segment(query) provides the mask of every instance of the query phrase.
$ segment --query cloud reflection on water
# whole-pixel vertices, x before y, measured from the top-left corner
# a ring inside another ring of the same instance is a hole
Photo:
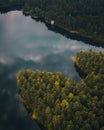
[[[1,27],[2,25],[2,31],[0,31],[0,33],[2,36],[2,40],[0,44],[0,55],[5,55],[8,57],[9,55],[14,57],[18,57],[22,58],[26,60],[31,60],[37,62],[41,61],[46,57],[49,55],[54,54],[61,54],[61,56],[67,55],[66,56],[66,57],[70,57],[70,55],[74,55],[77,51],[82,50],[91,49],[102,50],[102,48],[97,48],[89,45],[79,41],[69,39],[59,34],[48,30],[45,25],[44,23],[38,22],[32,19],[28,16],[28,17],[23,16],[21,11],[14,11],[3,15],[0,15],[1,18],[0,23]],[[0,60],[1,63],[7,64],[12,63],[11,61],[12,59],[10,58],[6,59],[6,57],[1,57]],[[68,51],[69,51],[68,55],[64,53]]]
[[[102,48],[97,48],[81,42],[74,40],[69,39],[57,33],[48,30],[44,23],[38,22],[22,15],[22,13],[18,11],[14,11],[3,15],[0,15],[0,27],[3,27],[0,31],[1,36],[0,49],[0,63],[6,65],[14,64],[18,63],[16,57],[20,58],[20,63],[18,68],[22,68],[21,66],[29,67],[29,61],[34,61],[30,63],[35,66],[36,66],[36,68],[44,70],[55,71],[59,71],[59,70],[63,72],[67,75],[67,73],[71,73],[70,74],[73,78],[75,74],[75,71],[72,63],[71,58],[77,51],[84,49],[89,49],[102,50]],[[52,67],[55,65],[56,68]]]
[[[60,34],[53,32],[48,30],[44,23],[38,22],[32,19],[28,16],[28,17],[23,16],[21,11],[14,11],[10,12],[7,12],[9,13],[0,15],[0,82],[0,116],[0,130],[13,130],[23,130],[23,129],[27,130],[31,129],[32,130],[39,130],[35,123],[31,120],[19,99],[18,92],[18,88],[16,87],[16,83],[15,76],[17,71],[23,69],[27,69],[27,68],[35,70],[37,69],[56,72],[57,71],[61,71],[65,76],[69,76],[77,81],[79,81],[79,77],[75,70],[74,65],[72,61],[72,56],[76,54],[77,51],[82,50],[90,49],[99,50],[104,52],[102,48],[95,47],[84,43],[80,41],[72,40],[65,37]]]

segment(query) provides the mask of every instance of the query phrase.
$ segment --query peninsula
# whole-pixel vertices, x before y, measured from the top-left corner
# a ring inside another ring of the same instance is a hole
[[[19,71],[17,75],[17,83],[19,87],[20,91],[20,94],[24,104],[29,111],[33,119],[34,119],[39,122],[49,130],[87,130],[103,130],[104,128],[104,115],[103,117],[104,111],[103,107],[104,105],[104,54],[100,52],[95,52],[90,50],[88,51],[82,51],[77,53],[74,61],[78,68],[80,68],[86,75],[87,76],[83,77],[80,83],[77,83],[73,80],[67,77],[64,77],[61,72],[54,73],[52,72],[42,72],[38,70],[39,71],[25,70]],[[77,60],[77,65],[76,63]]]

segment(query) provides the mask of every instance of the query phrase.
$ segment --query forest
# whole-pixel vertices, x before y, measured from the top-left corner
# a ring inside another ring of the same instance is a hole
[[[76,66],[85,72],[86,76],[81,79],[80,83],[78,83],[68,77],[62,76],[64,75],[60,72],[52,73],[54,72],[45,72],[47,71],[42,72],[38,70],[34,72],[35,71],[29,70],[20,70],[17,74],[17,83],[19,87],[21,98],[24,104],[29,111],[29,112],[32,117],[43,125],[48,129],[46,130],[104,130],[104,76],[104,54],[100,52],[95,52],[91,50],[87,51],[81,51],[76,54],[74,58],[74,62]]]
[[[104,54],[100,52],[95,52],[91,50],[87,51],[81,51],[76,54],[75,59],[75,64],[76,64],[79,69],[80,67],[80,70],[84,72],[86,75],[92,72],[94,72],[96,74],[104,74],[104,65],[103,67],[104,63],[103,64],[104,60]]]
[[[55,21],[54,25],[63,29],[71,33],[73,33],[81,36],[84,37],[100,42],[103,44],[104,44],[104,0],[0,0],[0,8],[5,7],[13,6],[22,5],[22,9],[25,14],[29,14],[30,15],[34,18],[39,18],[45,20],[45,22],[46,22],[50,23],[51,19]]]

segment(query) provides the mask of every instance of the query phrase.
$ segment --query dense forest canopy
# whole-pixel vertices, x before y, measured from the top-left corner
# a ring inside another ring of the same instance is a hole
[[[0,8],[3,7],[8,7],[14,5],[14,6],[19,4],[20,6],[21,4],[24,5],[25,1],[26,0],[0,0]]]
[[[89,51],[81,51],[77,53],[75,58],[77,66],[79,66],[77,67],[81,69],[80,70],[84,72],[85,74],[86,72],[86,75],[92,72],[94,72],[96,74],[104,74],[104,62],[103,64],[104,60],[104,54],[100,52],[95,52],[91,50]]]
[[[94,52],[90,50],[91,51],[82,51],[77,53],[74,61],[78,68],[79,67],[86,73],[86,77],[82,79],[80,83],[77,83],[73,80],[69,78],[65,77],[59,72],[55,73],[49,72],[44,72],[38,71],[34,72],[31,70],[23,70],[18,72],[17,77],[17,82],[19,86],[20,90],[20,94],[23,101],[32,116],[41,123],[49,130],[104,130],[104,76],[104,54],[100,52]],[[99,63],[101,62],[100,66],[99,66],[98,61],[99,58]]]
[[[55,25],[64,29],[68,31],[73,32],[82,36],[83,36],[94,39],[95,40],[102,41],[104,44],[104,0],[0,0],[0,7],[4,6],[5,5],[11,5],[15,3],[21,3],[23,4],[22,8],[24,11],[24,13],[28,13],[27,12],[32,16],[37,16],[42,19],[49,22],[52,18],[55,22]]]

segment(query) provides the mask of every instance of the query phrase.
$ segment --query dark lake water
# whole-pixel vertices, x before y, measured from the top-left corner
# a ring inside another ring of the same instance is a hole
[[[17,88],[15,77],[18,70],[22,69],[26,69],[26,68],[35,70],[39,69],[40,70],[56,72],[61,71],[65,76],[70,77],[78,82],[80,81],[80,79],[74,67],[74,65],[72,61],[72,58],[76,53],[77,52],[81,50],[86,50],[90,49],[104,52],[104,49],[100,47],[95,47],[80,41],[70,39],[58,33],[48,30],[48,29],[45,24],[39,21],[38,22],[30,18],[30,16],[24,16],[21,11],[12,11],[5,14],[0,14],[0,130],[39,130],[38,126],[36,124],[31,118],[24,107],[20,100],[18,92],[18,86]]]

